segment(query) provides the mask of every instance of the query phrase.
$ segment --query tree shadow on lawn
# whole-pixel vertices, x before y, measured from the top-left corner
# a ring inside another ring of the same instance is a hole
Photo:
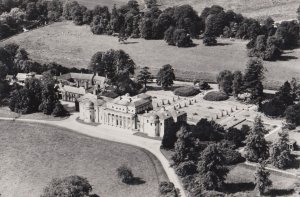
[[[224,188],[224,192],[229,193],[236,193],[241,192],[250,191],[254,190],[255,186],[253,182],[245,182],[243,183],[226,183]]]
[[[131,42],[129,41],[127,42],[121,43],[125,45],[130,44],[136,44],[140,42],[132,41]]]
[[[272,197],[275,196],[273,197],[278,196],[285,196],[293,194],[295,191],[294,189],[272,189],[266,194],[272,196]]]
[[[285,55],[280,57],[279,56],[278,61],[286,61],[298,59],[296,56],[293,56]]]
[[[225,46],[232,45],[232,43],[218,43],[214,46]]]
[[[147,182],[142,179],[143,178],[138,177],[134,177],[132,181],[133,182],[131,182],[127,185],[139,185],[144,184]]]

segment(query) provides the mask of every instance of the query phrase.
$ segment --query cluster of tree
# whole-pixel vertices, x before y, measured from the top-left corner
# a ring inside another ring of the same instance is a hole
[[[17,44],[11,43],[12,44],[7,44],[2,47],[0,47],[0,64],[5,67],[6,72],[2,72],[1,74],[6,76],[7,74],[15,76],[18,73],[25,73],[34,72],[38,74],[42,74],[42,73],[50,70],[53,75],[58,76],[61,74],[65,74],[70,72],[83,73],[88,73],[89,71],[88,69],[68,68],[62,66],[58,64],[53,62],[51,63],[42,64],[38,62],[31,60],[28,53],[24,48],[20,48]]]
[[[109,9],[105,6],[96,6],[91,11],[84,6],[75,1],[68,1],[63,8],[63,17],[68,20],[73,20],[76,25],[80,25],[87,24],[91,26],[91,31],[95,34],[106,34],[111,35],[117,33],[120,39],[125,39],[129,37],[136,38],[141,37],[147,39],[166,39],[167,43],[171,45],[175,45],[179,47],[187,47],[192,46],[192,42],[191,37],[195,37],[200,34],[201,26],[201,21],[196,11],[190,5],[185,5],[168,8],[162,11],[157,6],[156,1],[149,3],[147,8],[140,11],[138,2],[134,0],[129,0],[127,4],[118,8],[114,6],[110,13]]]
[[[90,71],[94,73],[94,77],[97,73],[101,76],[106,77],[107,83],[115,87],[117,93],[120,94],[128,93],[131,94],[137,94],[142,87],[142,85],[134,81],[130,78],[135,72],[136,66],[134,62],[127,53],[122,50],[114,50],[112,49],[105,52],[98,52],[93,55],[90,62],[89,67]]]
[[[59,101],[58,95],[57,88],[55,88],[55,82],[51,73],[44,73],[42,80],[36,79],[34,78],[26,80],[24,87],[16,85],[13,89],[9,97],[9,108],[13,111],[18,113],[25,114],[37,112],[42,112],[48,115],[52,115],[56,117],[60,116],[64,116],[68,115],[68,113]]]
[[[173,85],[173,81],[175,80],[175,76],[173,67],[169,64],[163,66],[162,67],[157,74],[157,84],[164,88],[162,89],[167,89]]]
[[[239,153],[234,149],[240,146],[245,138],[239,136],[241,133],[246,136],[247,128],[243,128],[243,131],[237,130],[236,133],[230,132],[228,135],[225,129],[213,121],[208,121],[207,119],[203,119],[195,126],[188,125],[183,123],[177,132],[172,131],[174,135],[168,135],[168,139],[162,141],[162,149],[174,149],[174,152],[172,156],[173,166],[177,175],[183,178],[184,187],[189,191],[192,196],[201,196],[204,191],[209,190],[220,190],[224,186],[224,182],[228,170],[225,165],[230,165],[244,161]],[[173,142],[173,147],[170,143]]]
[[[164,181],[165,182],[160,182],[159,187],[159,193],[160,197],[177,197],[181,196],[179,194],[178,188],[177,190],[172,182],[168,182]]]
[[[22,32],[24,27],[28,29],[43,25],[49,22],[54,22],[59,20],[61,16],[63,11],[63,7],[61,1],[57,0],[29,0],[31,1],[25,0],[15,0],[11,1],[0,1],[0,14],[1,12],[0,21],[0,39],[3,39],[18,33]]]
[[[204,25],[205,30],[203,37],[203,43],[206,45],[214,45],[217,43],[216,38],[221,35],[228,38],[232,38],[251,39],[256,37],[262,30],[260,23],[256,20],[251,18],[247,18],[230,10],[225,12],[221,6],[215,5],[214,6],[205,8],[202,12],[200,17]]]
[[[70,176],[65,178],[53,179],[49,184],[49,185],[45,187],[41,197],[63,197],[61,196],[68,197],[99,197],[98,195],[94,194],[92,194],[92,190],[93,190],[92,186],[88,181],[86,178],[79,176]]]
[[[266,31],[253,38],[247,45],[248,51],[248,55],[251,57],[259,57],[264,60],[271,61],[278,60],[281,56],[282,50],[297,47],[299,38],[299,23],[296,21],[284,21],[279,24],[277,28],[274,27],[274,22],[272,18],[267,18],[263,26]]]
[[[294,104],[295,99],[295,95],[293,92],[293,90],[291,85],[287,80],[280,88],[279,90],[271,100],[267,101],[260,106],[260,111],[261,111],[267,115],[270,116],[276,117],[280,116],[284,116],[285,114],[286,109],[290,106]]]
[[[231,71],[227,70],[221,71],[217,77],[217,80],[219,87],[220,90],[228,95],[233,94],[236,98],[240,94],[245,93],[249,93],[250,95],[250,100],[255,102],[257,101],[261,101],[261,100],[263,96],[263,88],[262,81],[264,78],[264,69],[263,64],[261,60],[257,58],[252,58],[247,62],[247,67],[244,73],[244,74],[240,71],[235,71],[233,74]]]
[[[295,161],[295,157],[292,155],[288,145],[289,143],[288,134],[285,132],[279,134],[279,140],[270,146],[266,140],[265,140],[264,136],[267,132],[264,126],[263,122],[258,115],[255,120],[254,124],[250,132],[245,141],[246,145],[245,149],[246,153],[245,156],[247,160],[254,162],[265,162],[270,163],[277,167],[281,169],[285,169],[291,166]]]

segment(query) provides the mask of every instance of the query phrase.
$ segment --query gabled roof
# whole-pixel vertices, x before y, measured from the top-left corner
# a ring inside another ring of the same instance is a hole
[[[58,76],[58,79],[67,80],[71,79],[84,80],[91,80],[93,76],[93,74],[79,73],[68,73],[60,76]],[[95,81],[98,81],[102,83],[105,81],[105,77],[99,76],[96,75],[94,78]]]
[[[79,88],[71,86],[65,85],[64,86],[60,86],[60,90],[63,92],[68,92],[78,94],[83,95],[87,92],[86,91],[83,87],[79,87]]]
[[[185,114],[187,113],[183,111],[173,110],[169,109],[171,110],[166,110],[152,111],[143,115],[143,116],[147,117],[151,117],[156,118],[154,117],[159,117],[160,120],[163,120],[171,118],[175,119],[180,116]]]
[[[97,106],[101,106],[105,104],[109,101],[113,99],[107,97],[94,95],[94,94],[89,93],[87,94],[86,94],[82,96],[78,99],[79,102],[86,103],[91,102],[97,105]]]

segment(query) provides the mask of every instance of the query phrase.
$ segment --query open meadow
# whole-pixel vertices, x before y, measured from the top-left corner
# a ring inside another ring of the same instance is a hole
[[[162,10],[168,7],[181,5],[186,4],[193,6],[196,11],[200,14],[205,7],[209,7],[213,5],[219,5],[223,7],[227,10],[230,9],[242,14],[248,17],[259,18],[265,18],[269,16],[273,17],[275,21],[288,20],[292,19],[296,19],[297,16],[296,11],[299,6],[299,1],[297,0],[250,0],[252,1],[246,0],[157,0],[158,4]],[[97,5],[106,6],[110,8],[115,4],[118,6],[125,4],[129,1],[127,0],[78,0],[78,2],[88,7],[88,8],[92,8]],[[142,7],[144,1],[142,0],[137,0]]]
[[[0,43],[2,45],[9,43],[14,43],[18,44],[29,52],[32,59],[42,62],[49,62],[54,61],[67,67],[86,68],[93,54],[99,51],[105,51],[111,49],[123,49],[131,56],[136,63],[138,67],[149,66],[155,75],[160,67],[165,64],[171,64],[175,69],[175,73],[178,79],[185,79],[192,80],[196,78],[211,81],[215,81],[216,74],[225,69],[234,70],[244,70],[248,58],[246,52],[246,45],[247,41],[238,40],[232,41],[228,39],[219,39],[219,46],[207,47],[202,44],[202,40],[194,40],[196,47],[188,48],[178,48],[173,46],[169,46],[162,40],[129,39],[127,44],[120,44],[116,37],[101,35],[93,35],[88,26],[76,26],[69,21],[64,21],[28,32],[17,35]],[[293,77],[300,77],[300,48],[292,51],[288,51],[283,56],[282,60],[274,62],[265,62],[266,71],[266,82],[272,86],[277,86],[282,84],[285,80],[289,80]]]
[[[43,188],[54,178],[76,175],[86,177],[95,190],[92,191],[100,196],[121,197],[119,196],[138,197],[152,197],[158,195],[158,183],[162,180],[167,180],[159,163],[150,156],[150,154],[132,146],[100,140],[74,133],[65,129],[62,129],[39,124],[35,124],[7,121],[0,121],[0,126],[1,140],[0,147],[1,151],[0,170],[0,193],[6,197],[14,197],[18,196],[27,197],[39,197]],[[118,180],[116,170],[121,164],[125,164],[131,167],[135,176],[141,179],[140,183],[135,185],[125,185]]]
[[[277,21],[291,19],[296,19],[296,11],[299,6],[299,1],[297,0],[249,0],[191,0],[157,0],[162,6],[163,8],[176,5],[188,4],[194,7],[200,14],[204,8],[214,5],[220,5],[226,9],[230,9],[249,17],[259,18],[269,16],[273,17]]]

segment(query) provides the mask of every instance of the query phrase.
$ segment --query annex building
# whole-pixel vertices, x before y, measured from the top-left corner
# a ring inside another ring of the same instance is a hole
[[[128,95],[120,96],[114,99],[103,97],[88,93],[78,99],[79,103],[79,108],[80,114],[79,118],[83,121],[89,123],[93,122],[136,132],[140,132],[146,134],[151,137],[163,137],[165,131],[172,128],[176,123],[181,122],[187,122],[187,116],[186,112],[175,110],[166,110],[164,107],[157,111],[153,111],[152,101],[152,97],[146,94],[140,94],[136,96],[132,97]]]

